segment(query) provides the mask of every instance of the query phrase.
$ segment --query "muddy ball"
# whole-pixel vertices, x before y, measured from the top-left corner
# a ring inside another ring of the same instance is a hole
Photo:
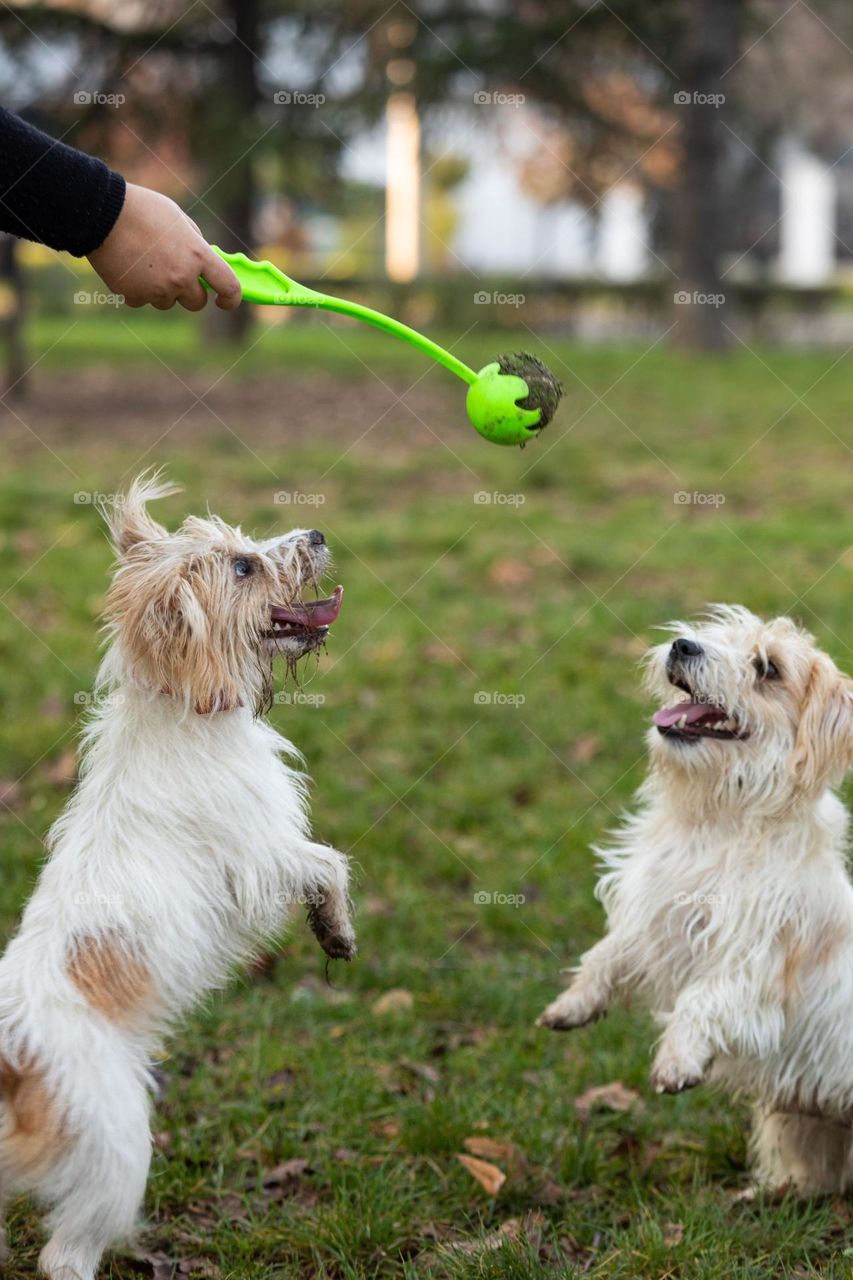
[[[498,356],[497,361],[502,374],[514,375],[522,378],[527,385],[529,393],[527,397],[517,402],[521,408],[540,411],[538,426],[540,430],[552,420],[564,391],[562,383],[556,378],[542,361],[532,354],[524,352],[517,352]]]

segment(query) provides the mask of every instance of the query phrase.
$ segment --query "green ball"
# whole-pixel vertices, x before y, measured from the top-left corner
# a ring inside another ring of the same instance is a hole
[[[563,392],[562,386],[539,359],[525,352],[502,356],[479,371],[476,381],[469,386],[466,403],[469,418],[477,431],[493,443],[509,446],[525,444],[536,437],[552,418]]]

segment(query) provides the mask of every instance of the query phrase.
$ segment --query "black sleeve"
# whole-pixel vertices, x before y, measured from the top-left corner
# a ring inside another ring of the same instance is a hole
[[[0,106],[0,230],[79,256],[87,255],[102,244],[112,228],[122,208],[125,196],[125,179],[102,162],[53,139]]]

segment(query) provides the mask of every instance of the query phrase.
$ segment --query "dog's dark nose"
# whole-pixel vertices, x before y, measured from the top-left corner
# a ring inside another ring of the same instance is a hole
[[[702,647],[697,643],[689,639],[683,638],[679,638],[674,641],[671,648],[671,657],[674,659],[684,659],[702,656],[703,651]]]
[[[321,546],[325,544],[325,538],[323,532],[317,529],[314,529],[308,532],[308,541],[311,546]]]

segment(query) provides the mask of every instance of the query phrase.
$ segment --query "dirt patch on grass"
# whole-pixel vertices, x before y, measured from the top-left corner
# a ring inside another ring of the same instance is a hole
[[[0,429],[8,446],[21,453],[39,447],[38,439],[54,448],[62,444],[114,441],[145,449],[167,439],[172,447],[193,440],[231,435],[254,447],[325,440],[348,445],[367,435],[376,447],[397,444],[428,448],[445,439],[450,444],[468,429],[463,389],[429,374],[412,389],[410,382],[348,381],[320,375],[258,377],[251,379],[216,378],[208,373],[183,377],[153,370],[144,372],[89,368],[78,371],[38,374],[27,397],[9,408],[0,407]]]

